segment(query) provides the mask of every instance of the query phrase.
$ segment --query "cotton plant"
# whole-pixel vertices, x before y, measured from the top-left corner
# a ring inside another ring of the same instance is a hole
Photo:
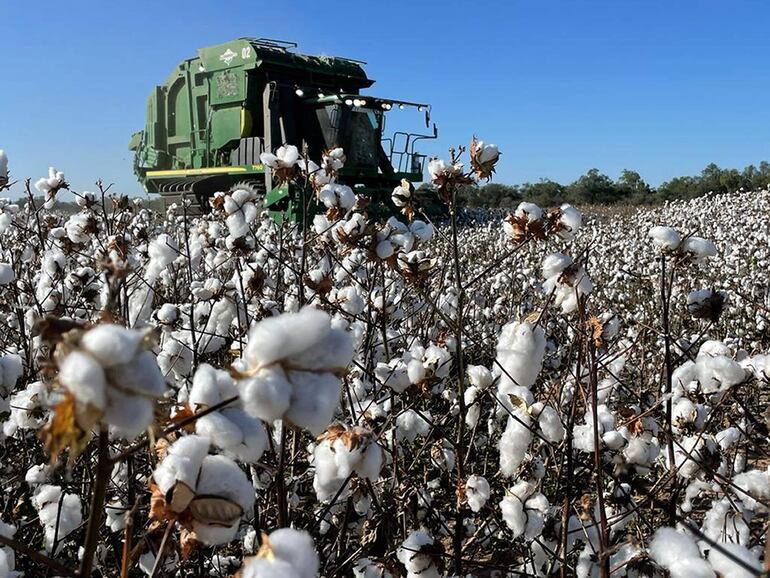
[[[511,531],[514,538],[523,537],[528,540],[538,537],[543,530],[546,516],[550,513],[550,505],[546,497],[535,489],[532,483],[521,480],[508,490],[500,503],[503,520]]]
[[[555,306],[559,306],[564,313],[574,312],[578,307],[580,299],[593,291],[594,285],[582,265],[574,263],[571,257],[560,253],[553,253],[545,258],[542,265],[542,270],[544,279],[543,290],[547,295],[553,295],[553,302]]]
[[[339,403],[340,380],[337,374],[345,369],[352,359],[352,342],[349,334],[343,330],[333,328],[328,313],[307,307],[296,313],[289,313],[259,322],[251,331],[238,368],[241,376],[237,384],[245,412],[266,422],[281,420],[319,435],[331,421]]]

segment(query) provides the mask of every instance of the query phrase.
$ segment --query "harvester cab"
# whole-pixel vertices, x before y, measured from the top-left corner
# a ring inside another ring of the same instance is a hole
[[[263,199],[263,205],[279,220],[298,220],[301,213],[299,191],[292,185],[274,183],[269,169],[261,164],[260,153],[273,151],[283,144],[293,144],[306,151],[310,159],[319,159],[324,151],[338,146],[344,148],[347,159],[338,179],[386,210],[390,202],[390,192],[403,178],[415,182],[422,181],[426,157],[415,149],[420,140],[437,138],[437,129],[430,121],[430,105],[360,94],[375,82],[367,77],[360,61],[336,57],[302,55],[293,51],[297,44],[267,39],[242,38],[228,43],[198,50],[198,56],[180,63],[162,86],[155,87],[148,100],[145,129],[133,135],[129,148],[135,152],[134,171],[147,192],[160,193],[166,206],[184,196],[194,196],[203,212],[209,209],[209,197],[218,191],[249,187]],[[393,109],[413,108],[424,113],[426,133],[398,130],[386,131],[386,115]]]

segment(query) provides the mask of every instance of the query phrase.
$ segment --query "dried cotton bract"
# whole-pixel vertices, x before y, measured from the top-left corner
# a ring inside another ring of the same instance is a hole
[[[329,315],[322,311],[307,307],[296,313],[288,313],[261,321],[250,332],[239,370],[241,374],[238,385],[244,408],[250,415],[268,422],[284,420],[317,435],[329,424],[339,403],[340,380],[337,374],[345,369],[350,362],[353,354],[352,339],[346,331],[332,327]]]

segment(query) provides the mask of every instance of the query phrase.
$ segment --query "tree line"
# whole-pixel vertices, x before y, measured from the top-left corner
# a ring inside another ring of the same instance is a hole
[[[675,177],[656,188],[644,181],[640,174],[632,170],[623,170],[617,181],[593,168],[572,183],[566,185],[547,179],[542,179],[538,182],[513,185],[490,183],[480,187],[467,187],[461,195],[466,207],[513,207],[522,201],[530,201],[542,206],[552,206],[566,202],[576,204],[608,204],[653,205],[672,200],[687,200],[710,193],[725,193],[740,190],[757,190],[770,186],[770,162],[762,161],[759,166],[749,165],[741,171],[734,169],[722,169],[712,162],[699,175]]]

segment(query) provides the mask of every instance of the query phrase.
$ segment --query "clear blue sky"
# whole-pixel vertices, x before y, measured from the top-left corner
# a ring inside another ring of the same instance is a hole
[[[615,178],[623,168],[635,168],[653,185],[676,175],[697,173],[709,162],[738,167],[770,158],[770,2],[759,0],[622,0],[370,1],[230,1],[172,0],[33,2],[5,0],[0,7],[0,147],[7,150],[15,177],[41,177],[50,163],[64,171],[75,190],[91,190],[98,176],[115,183],[117,190],[130,193],[141,191],[131,172],[131,156],[126,149],[131,133],[143,127],[145,100],[153,85],[162,81],[179,61],[194,54],[197,48],[243,36],[263,36],[297,41],[303,52],[346,56],[368,61],[367,71],[376,81],[373,94],[431,102],[441,138],[423,152],[443,155],[449,145],[467,142],[472,134],[498,144],[503,152],[497,180],[503,182],[533,181],[543,177],[569,182],[593,166]]]

